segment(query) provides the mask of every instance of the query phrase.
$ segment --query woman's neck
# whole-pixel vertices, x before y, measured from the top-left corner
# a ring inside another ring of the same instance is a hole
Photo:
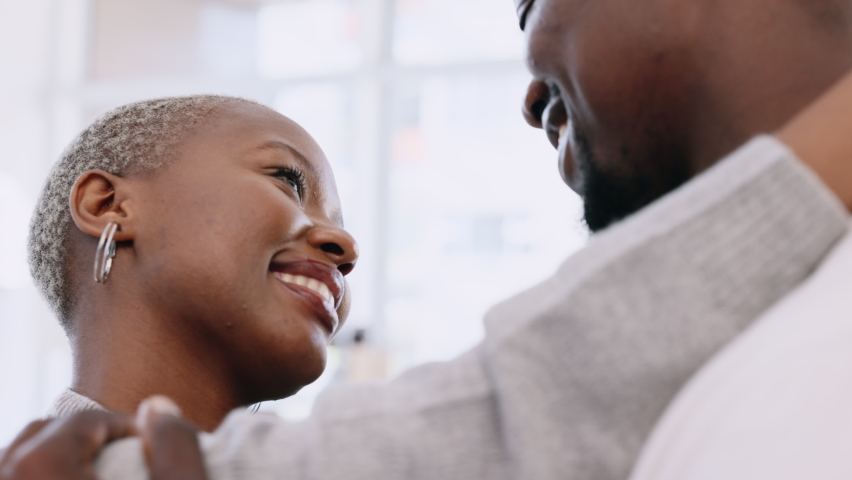
[[[231,378],[227,363],[219,356],[202,348],[193,348],[200,345],[197,332],[161,331],[162,326],[168,322],[156,321],[137,313],[133,314],[87,316],[83,324],[76,322],[76,333],[72,340],[74,355],[74,378],[72,388],[109,409],[133,414],[145,398],[157,394],[169,396],[182,408],[185,417],[206,431],[213,431],[230,411],[245,404]]]

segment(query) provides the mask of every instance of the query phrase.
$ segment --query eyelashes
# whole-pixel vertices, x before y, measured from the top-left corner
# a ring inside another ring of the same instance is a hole
[[[302,171],[297,168],[293,167],[278,166],[272,176],[290,184],[296,192],[299,199],[301,201],[304,195],[305,185],[305,177]]]

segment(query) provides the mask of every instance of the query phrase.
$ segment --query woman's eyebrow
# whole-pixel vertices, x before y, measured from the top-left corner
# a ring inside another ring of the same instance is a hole
[[[274,140],[265,143],[256,148],[259,150],[266,150],[273,149],[282,150],[291,153],[302,165],[302,166],[312,174],[316,175],[317,173],[312,163],[299,151],[290,145],[280,141]]]

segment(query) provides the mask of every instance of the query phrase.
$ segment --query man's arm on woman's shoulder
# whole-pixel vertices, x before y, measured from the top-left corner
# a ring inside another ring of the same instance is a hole
[[[243,412],[233,413],[218,431],[200,439],[212,479],[405,478],[558,478],[579,468],[600,471],[614,477],[628,471],[648,431],[679,387],[726,336],[737,332],[711,331],[716,343],[697,338],[670,338],[668,352],[660,356],[655,344],[643,345],[632,340],[632,335],[667,335],[668,330],[642,332],[642,323],[664,315],[675,326],[680,318],[695,322],[732,318],[744,322],[766,309],[808,275],[847,226],[847,214],[835,197],[776,140],[764,136],[737,152],[684,187],[594,239],[584,251],[568,260],[554,277],[496,307],[488,316],[485,343],[454,361],[419,367],[384,385],[338,387],[324,394],[307,421],[293,423]],[[105,450],[98,468],[103,478],[144,479],[139,443],[129,439]],[[655,370],[677,373],[676,382],[646,376]],[[623,414],[626,425],[614,425]],[[618,352],[623,344],[633,350]]]

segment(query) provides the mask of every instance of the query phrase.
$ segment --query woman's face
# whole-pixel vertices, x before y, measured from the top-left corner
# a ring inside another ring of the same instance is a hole
[[[324,370],[327,345],[345,319],[349,299],[344,276],[351,271],[359,253],[354,239],[343,229],[339,201],[331,168],[320,147],[299,125],[266,108],[246,103],[236,103],[220,109],[206,124],[182,143],[177,160],[142,183],[136,205],[138,221],[133,247],[143,300],[158,312],[191,351],[214,364],[224,364],[248,402],[284,397],[316,379]]]

